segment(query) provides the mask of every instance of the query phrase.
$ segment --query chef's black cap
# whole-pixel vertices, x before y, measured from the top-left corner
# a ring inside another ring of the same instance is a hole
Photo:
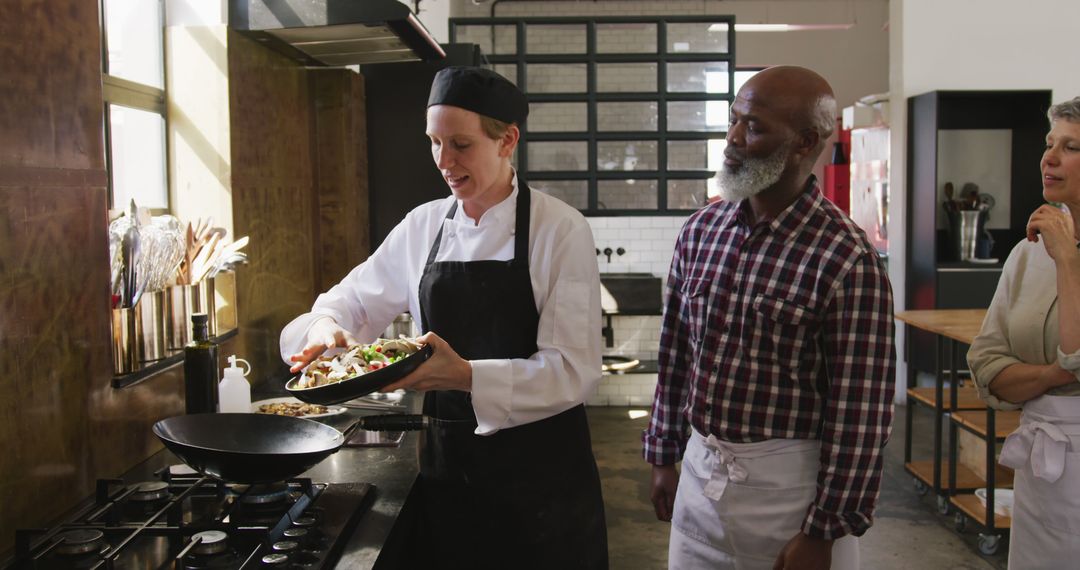
[[[523,92],[507,79],[491,70],[478,67],[452,66],[440,70],[436,75],[432,85],[427,106],[440,105],[450,105],[466,109],[504,122],[522,125],[528,114],[528,102]]]

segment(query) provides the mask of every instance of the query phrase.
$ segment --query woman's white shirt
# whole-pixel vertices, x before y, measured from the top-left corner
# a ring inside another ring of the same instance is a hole
[[[1022,363],[1044,365],[1056,362],[1080,377],[1080,352],[1067,355],[1060,352],[1056,266],[1047,253],[1043,244],[1023,240],[1015,246],[1005,263],[1001,277],[980,332],[971,345],[967,358],[981,398],[996,409],[1013,410],[1023,407],[998,399],[990,393],[989,384],[1003,370],[1013,364]],[[1060,396],[1080,396],[1080,381],[1050,390],[1046,394]]]
[[[537,335],[538,352],[528,359],[471,360],[473,370],[472,399],[480,436],[541,420],[581,404],[595,389],[601,374],[601,320],[599,275],[591,229],[581,213],[556,198],[531,190],[529,268],[539,320]],[[340,283],[318,297],[311,311],[296,318],[283,329],[280,339],[281,356],[286,361],[306,345],[308,328],[318,319],[328,315],[363,342],[370,342],[379,336],[397,315],[407,310],[420,323],[419,284],[427,257],[441,226],[443,235],[436,261],[510,260],[514,255],[517,176],[511,195],[482,214],[479,223],[466,216],[460,202],[453,220],[444,219],[455,199],[452,195],[417,207],[396,226],[370,258],[352,270]]]

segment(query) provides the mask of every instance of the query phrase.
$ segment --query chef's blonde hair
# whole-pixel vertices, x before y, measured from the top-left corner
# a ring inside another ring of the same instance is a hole
[[[500,140],[512,124],[489,117],[485,115],[480,115],[482,129],[487,136],[494,140]]]

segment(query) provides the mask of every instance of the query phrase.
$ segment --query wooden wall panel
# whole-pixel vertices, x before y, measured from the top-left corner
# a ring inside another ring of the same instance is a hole
[[[127,390],[112,390],[111,376],[106,173],[104,169],[100,49],[97,2],[81,0],[7,0],[0,9],[0,57],[4,89],[0,93],[0,251],[0,447],[6,451],[0,466],[0,553],[11,549],[15,529],[43,526],[90,494],[95,478],[116,476],[161,447],[149,429],[152,422],[182,410],[179,374],[171,372]]]
[[[0,164],[6,167],[28,167],[102,170],[104,166],[102,115],[100,47],[97,2],[84,0],[4,0],[0,9],[0,74],[3,89],[0,93]]]
[[[295,316],[308,310],[315,295],[314,229],[316,202],[313,157],[314,124],[307,72],[297,64],[237,33],[230,31],[228,39],[230,86],[233,212],[236,235],[248,235],[252,239],[247,248],[250,264],[237,271],[237,300],[240,325],[244,337],[240,349],[253,367],[253,383],[280,379],[288,373],[277,351],[279,331]]]
[[[352,71],[336,69],[307,70],[236,32],[229,32],[229,50],[233,205],[236,234],[252,237],[248,248],[251,264],[237,273],[241,337],[240,349],[255,368],[254,382],[280,382],[289,375],[282,361],[277,347],[281,329],[294,317],[309,310],[316,296],[337,282],[369,254],[366,130],[366,115],[363,78]]]
[[[340,281],[354,267],[368,257],[370,247],[366,115],[363,76],[349,71],[340,70],[312,71],[315,97],[318,181],[319,247],[316,280],[316,291],[324,291]]]
[[[178,366],[124,390],[111,388],[110,325],[107,220],[107,177],[104,166],[98,2],[83,0],[6,0],[0,10],[0,56],[5,90],[0,91],[0,289],[0,444],[6,456],[0,464],[0,560],[12,546],[15,528],[42,527],[90,495],[96,478],[116,477],[161,448],[150,429],[154,421],[183,412],[182,373]],[[237,272],[241,335],[221,348],[223,355],[238,353],[260,368],[259,379],[284,368],[277,354],[277,337],[284,323],[309,308],[317,292],[314,275],[318,220],[341,218],[326,210],[344,202],[317,198],[311,82],[308,72],[231,32],[229,62],[235,87],[230,88],[235,235],[251,235],[250,265]],[[351,90],[339,109],[362,124],[362,88],[352,78],[339,87]],[[363,173],[361,161],[342,159],[339,189],[349,185],[348,172]],[[359,212],[366,204],[366,195],[347,205]]]

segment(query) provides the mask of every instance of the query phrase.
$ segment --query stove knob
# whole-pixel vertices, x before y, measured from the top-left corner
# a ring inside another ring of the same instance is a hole
[[[309,533],[307,528],[299,527],[293,527],[283,531],[283,535],[287,541],[288,540],[296,541],[302,544],[307,541]]]
[[[263,556],[262,561],[264,566],[279,568],[285,568],[289,561],[288,555],[280,553],[274,553]]]

